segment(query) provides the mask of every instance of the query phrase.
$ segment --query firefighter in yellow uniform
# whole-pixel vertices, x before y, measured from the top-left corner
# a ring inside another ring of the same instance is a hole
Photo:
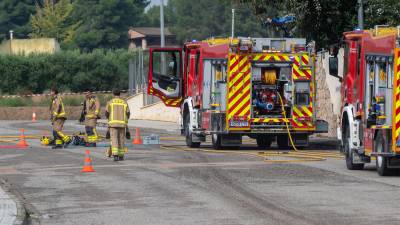
[[[100,118],[100,103],[98,99],[89,91],[88,90],[85,94],[86,100],[85,98],[84,106],[85,120],[86,142],[86,146],[89,147],[96,147],[96,142],[98,138],[97,131],[96,132],[97,119]]]
[[[52,88],[51,92],[52,102],[50,108],[50,115],[53,128],[53,135],[55,143],[54,149],[56,148],[60,148],[65,147],[71,142],[71,138],[67,135],[65,135],[62,131],[65,120],[67,119],[64,105],[61,96],[58,95],[58,91],[56,88]]]
[[[110,131],[111,145],[111,151],[115,161],[123,160],[125,151],[125,143],[124,145],[125,139],[126,129],[128,121],[130,115],[130,111],[126,101],[120,98],[120,90],[113,90],[113,98],[107,103],[106,110],[105,114],[108,119],[108,123]]]

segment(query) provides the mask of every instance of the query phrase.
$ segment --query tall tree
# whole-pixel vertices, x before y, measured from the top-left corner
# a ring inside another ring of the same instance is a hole
[[[247,6],[239,4],[230,0],[204,0],[198,1],[176,0],[169,0],[165,10],[165,23],[177,37],[178,41],[183,42],[186,40],[198,39],[196,40],[212,37],[229,37],[231,34],[231,20],[232,16],[231,9],[235,7],[235,36],[249,36],[256,37],[265,36],[266,33],[260,22],[255,16],[251,16],[251,10]],[[156,6],[148,10],[147,15],[152,26],[159,26],[159,7]]]
[[[305,37],[309,40],[313,40],[317,42],[317,47],[322,48],[330,44],[337,43],[340,39],[344,31],[352,30],[356,25],[357,12],[356,8],[357,2],[356,0],[238,0],[239,2],[248,4],[252,7],[255,14],[262,18],[272,18],[291,14],[296,17],[296,36]]]
[[[80,22],[71,22],[71,15],[74,9],[74,5],[68,0],[60,0],[56,3],[51,0],[44,0],[43,7],[38,4],[36,6],[36,14],[31,16],[30,24],[31,22],[32,31],[29,36],[33,38],[38,38],[42,37],[55,38],[62,43],[66,43],[71,42],[74,37],[77,28]]]
[[[10,30],[14,30],[14,36],[18,38],[23,38],[27,37],[30,31],[30,27],[28,23],[31,14],[35,13],[35,0],[1,0],[0,3],[0,42],[8,36]]]
[[[76,19],[83,21],[82,25],[78,29],[79,35],[76,36],[75,43],[81,48],[85,50],[92,50],[95,48],[126,48],[128,45],[127,33],[130,26],[136,26],[143,25],[144,17],[144,9],[149,4],[148,0],[76,0],[74,3],[77,9],[74,15]]]
[[[368,0],[365,5],[365,23],[368,27],[372,27],[375,25],[383,25],[400,26],[400,0]]]

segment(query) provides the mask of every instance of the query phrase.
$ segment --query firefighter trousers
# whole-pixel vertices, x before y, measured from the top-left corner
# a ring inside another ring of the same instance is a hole
[[[55,144],[60,146],[61,145],[64,143],[68,143],[71,140],[69,136],[64,134],[62,131],[64,123],[65,123],[65,119],[63,118],[58,118],[54,120],[52,124],[53,128],[53,135],[55,142]]]
[[[96,130],[97,120],[98,119],[85,119],[85,124],[86,138],[86,142],[89,143],[96,143],[97,139],[98,139],[98,135]]]
[[[124,156],[125,149],[125,127],[110,127],[110,131],[111,145],[112,155]]]

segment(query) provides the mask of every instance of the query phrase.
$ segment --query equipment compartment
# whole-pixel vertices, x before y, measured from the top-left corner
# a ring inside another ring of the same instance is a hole
[[[254,66],[252,70],[253,74],[252,81],[252,118],[279,118],[283,117],[282,106],[282,101],[286,112],[290,112],[291,108],[292,100],[291,66],[266,66],[264,67]],[[289,118],[291,113],[286,113]],[[282,100],[281,103],[280,96]]]

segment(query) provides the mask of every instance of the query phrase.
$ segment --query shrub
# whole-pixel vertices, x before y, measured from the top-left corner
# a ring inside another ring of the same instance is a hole
[[[17,97],[15,98],[0,98],[0,107],[16,107],[31,106],[32,104],[32,100],[29,98],[23,98]]]
[[[0,93],[14,94],[31,93],[42,93],[46,90],[49,90],[53,85],[57,86],[60,92],[68,90],[75,92],[82,92],[88,89],[97,90],[112,90],[113,88],[128,89],[128,73],[129,61],[136,53],[126,50],[96,50],[90,53],[83,53],[76,50],[70,51],[59,52],[52,55],[46,54],[32,54],[27,56],[17,55],[4,55],[0,56]]]

